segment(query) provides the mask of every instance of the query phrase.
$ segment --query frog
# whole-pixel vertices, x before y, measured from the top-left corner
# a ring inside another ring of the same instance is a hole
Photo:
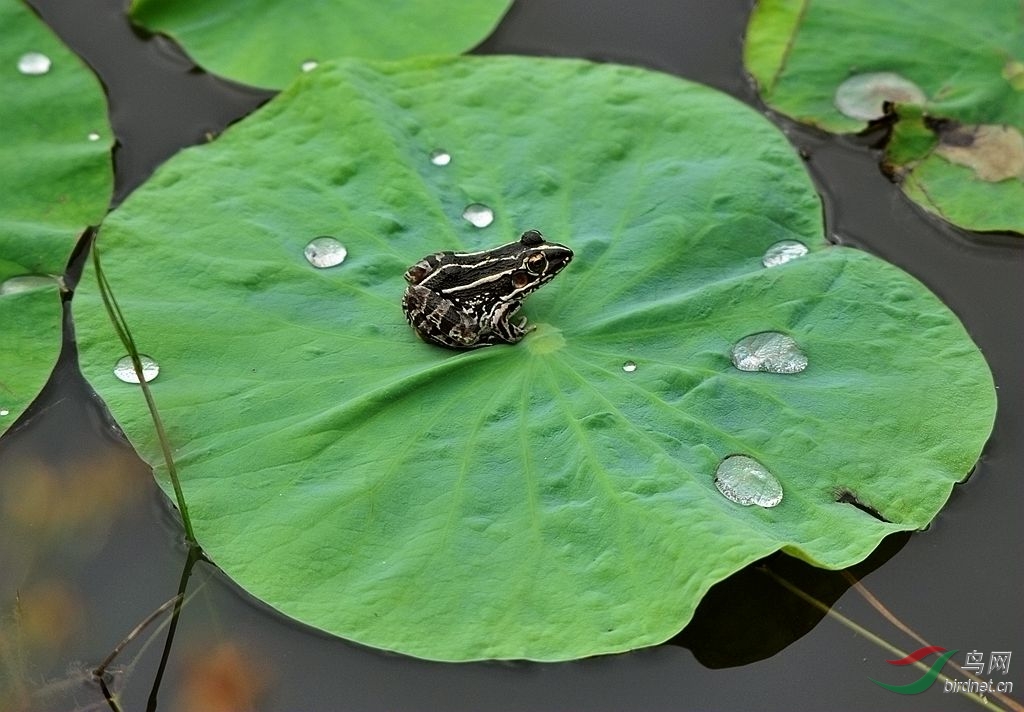
[[[411,266],[403,275],[408,284],[402,299],[402,308],[411,327],[425,342],[452,349],[472,349],[501,344],[517,344],[535,327],[528,327],[526,317],[513,320],[526,297],[551,280],[569,264],[574,252],[564,245],[548,241],[539,230],[531,229],[522,233],[518,240],[489,249],[472,252],[441,251],[424,257]]]

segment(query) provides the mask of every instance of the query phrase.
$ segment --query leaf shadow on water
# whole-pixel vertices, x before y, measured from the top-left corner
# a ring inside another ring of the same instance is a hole
[[[898,553],[911,537],[911,532],[900,532],[887,537],[866,560],[846,570],[832,571],[821,569],[788,555],[777,553],[747,567],[712,587],[702,600],[689,624],[667,643],[688,648],[701,663],[710,668],[725,668],[752,663],[775,655],[810,631],[824,618],[825,614],[782,588],[768,572],[787,580],[814,598],[830,606],[840,599],[851,586],[844,573],[859,579],[881,566]]]

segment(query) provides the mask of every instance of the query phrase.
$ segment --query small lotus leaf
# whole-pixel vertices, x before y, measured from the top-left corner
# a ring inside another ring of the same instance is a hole
[[[283,87],[301,71],[308,71],[320,62],[339,57],[358,57],[366,59],[399,59],[421,55],[456,54],[470,49],[487,37],[510,5],[512,0],[322,0],[318,2],[292,2],[284,0],[132,0],[132,19],[150,29],[174,36],[198,63],[208,70],[242,82],[267,87]]]
[[[0,433],[4,432],[38,393],[54,365],[61,343],[61,308],[57,277],[62,274],[76,237],[88,224],[98,222],[107,208],[112,188],[111,137],[102,88],[90,71],[47,29],[25,4],[16,0],[0,0],[0,124],[4,135],[0,147],[0,307]]]
[[[926,3],[880,3],[866,0],[761,0],[754,10],[747,33],[745,61],[768,105],[798,120],[833,131],[859,131],[869,119],[883,117],[885,101],[896,105],[898,121],[910,121],[913,127],[896,126],[887,148],[887,163],[913,201],[950,222],[975,230],[1024,232],[1024,17],[1019,0],[993,0],[977,4],[943,0]]]

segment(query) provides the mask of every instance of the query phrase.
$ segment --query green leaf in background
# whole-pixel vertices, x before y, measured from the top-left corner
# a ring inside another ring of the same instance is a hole
[[[887,163],[912,201],[951,222],[973,230],[1024,232],[1024,17],[1019,0],[988,0],[978,3],[941,0],[925,3],[879,3],[867,0],[759,0],[747,30],[745,61],[767,105],[798,120],[835,132],[860,131],[870,119],[882,117],[884,101],[896,103],[899,121],[906,117],[915,127],[896,126],[887,149]],[[923,130],[931,140],[920,141]]]
[[[196,62],[209,71],[252,85],[275,88],[283,87],[301,71],[307,71],[326,60],[341,57],[394,60],[422,55],[455,54],[467,51],[487,37],[510,6],[511,0],[320,0],[298,3],[285,0],[133,0],[131,7],[132,20],[153,31],[166,33],[176,39]]]
[[[212,144],[180,153],[108,218],[99,242],[103,264],[141,349],[161,366],[151,385],[172,441],[197,535],[209,555],[246,589],[292,617],[363,643],[434,659],[522,658],[557,660],[652,645],[678,632],[710,585],[779,548],[828,568],[861,561],[887,533],[925,526],[976,460],[993,421],[994,391],[986,363],[953,314],[913,278],[868,254],[823,243],[819,199],[784,136],[756,112],[713,90],[653,72],[577,61],[470,57],[376,65],[351,62],[323,66]],[[525,312],[537,328],[519,344],[456,353],[420,342],[400,309],[405,267],[439,249],[483,249],[511,240],[530,227],[574,248],[577,257],[562,274],[527,300]],[[117,381],[111,370],[123,353],[84,278],[74,305],[85,372],[148,460],[161,461],[138,387]],[[318,270],[303,255],[308,242],[331,235],[347,249],[341,264]],[[494,211],[493,224],[476,228],[462,214],[475,203]],[[847,502],[854,499],[879,512],[884,522]]]
[[[99,222],[109,203],[112,185],[111,137],[102,87],[89,70],[49,31],[25,4],[16,0],[0,0],[0,125],[4,135],[0,147],[0,307],[0,433],[4,432],[38,393],[54,365],[61,344],[59,280],[78,234],[89,224]]]

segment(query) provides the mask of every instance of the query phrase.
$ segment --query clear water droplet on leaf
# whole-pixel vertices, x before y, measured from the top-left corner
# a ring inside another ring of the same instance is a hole
[[[347,256],[347,249],[336,239],[330,236],[320,236],[309,242],[304,250],[304,255],[308,262],[315,267],[322,269],[336,266],[342,263]]]
[[[438,166],[446,166],[450,164],[452,157],[448,152],[442,149],[437,149],[430,153],[430,160],[433,165]]]
[[[0,295],[7,295],[20,293],[43,288],[52,288],[60,285],[56,278],[47,275],[29,274],[14,276],[9,278],[0,283]]]
[[[630,360],[625,362],[622,366],[622,370],[628,373],[634,372],[637,368],[637,364],[633,361]]]
[[[98,132],[91,132],[87,135],[88,141],[94,142],[100,140],[101,136]]]
[[[868,121],[884,117],[884,102],[903,104],[923,105],[928,99],[921,88],[907,78],[892,72],[876,72],[856,75],[850,77],[840,84],[834,95],[834,105],[843,114],[854,119]]]
[[[732,455],[722,460],[716,471],[714,481],[717,488],[727,499],[744,506],[756,505],[767,508],[776,506],[782,501],[783,491],[778,479],[756,460],[744,455]]]
[[[480,203],[472,203],[465,208],[462,217],[477,228],[485,228],[492,224],[495,216],[493,210],[489,207]]]
[[[114,369],[114,375],[123,382],[136,384],[140,383],[138,376],[135,370],[130,356],[124,356],[116,362]],[[153,381],[159,374],[160,368],[156,361],[144,354],[140,354],[139,357],[142,368],[142,374],[144,379],[147,383]]]
[[[762,258],[762,264],[766,267],[775,267],[783,264],[808,254],[808,248],[804,243],[794,240],[782,240],[772,245],[767,249]]]
[[[52,63],[49,57],[39,52],[29,52],[24,54],[19,58],[17,66],[19,71],[23,74],[32,76],[43,75],[50,71]]]
[[[319,61],[310,59],[303,62],[300,66],[302,71],[307,73],[312,71],[318,67]]]
[[[781,374],[792,374],[802,372],[808,366],[808,360],[794,340],[790,336],[777,332],[762,332],[742,338],[733,347],[730,354],[733,365],[739,370],[753,372],[757,371]]]

